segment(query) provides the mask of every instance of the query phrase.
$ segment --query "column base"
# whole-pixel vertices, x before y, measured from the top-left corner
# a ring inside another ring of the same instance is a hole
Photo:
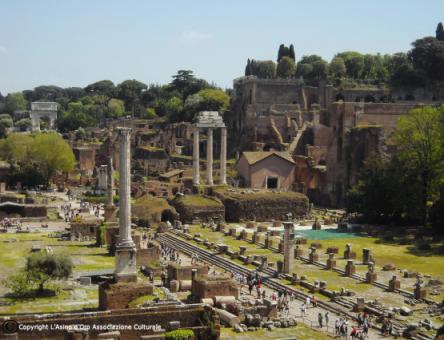
[[[128,243],[128,245],[122,244],[118,244],[116,247],[116,263],[114,276],[116,282],[136,282],[137,280],[136,250],[134,243],[132,245]]]
[[[117,213],[117,208],[114,206],[107,206],[105,207],[104,218],[106,222],[116,222],[117,220],[117,216],[116,211]]]

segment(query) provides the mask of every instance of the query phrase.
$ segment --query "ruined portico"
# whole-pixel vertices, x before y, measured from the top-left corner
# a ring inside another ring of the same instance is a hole
[[[206,181],[208,185],[214,185],[213,176],[213,130],[217,128],[221,128],[221,134],[220,167],[220,184],[226,184],[226,165],[227,143],[227,131],[221,115],[216,111],[201,111],[198,115],[194,128],[193,137],[193,185],[200,185],[199,152],[199,137],[200,129],[206,129],[207,137],[207,157],[206,164],[207,162],[206,175],[207,179]]]

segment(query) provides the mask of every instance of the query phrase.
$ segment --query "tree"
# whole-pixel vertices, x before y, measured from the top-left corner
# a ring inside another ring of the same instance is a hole
[[[73,266],[71,258],[65,255],[41,253],[35,253],[27,258],[26,263],[25,271],[28,277],[28,279],[35,283],[38,287],[38,291],[41,292],[44,290],[44,285],[50,280],[54,280],[67,279],[72,274]]]
[[[157,116],[156,112],[154,108],[147,108],[145,111],[143,118],[148,119],[153,119],[157,117]]]
[[[428,78],[430,82],[440,81],[444,81],[444,42],[431,37],[426,37],[422,39],[419,39],[412,43],[413,47],[411,51],[407,54],[411,58],[414,68]]]
[[[108,110],[109,116],[114,118],[123,116],[125,112],[125,108],[124,103],[123,101],[118,99],[112,98],[108,103]]]
[[[281,58],[277,66],[277,67],[276,71],[277,77],[284,78],[290,78],[294,77],[296,70],[296,66],[294,60],[287,56]]]
[[[322,80],[327,78],[328,72],[328,63],[321,57],[317,55],[310,55],[308,56],[303,56],[301,60],[298,62],[296,70],[296,76],[311,80]]]
[[[188,121],[192,121],[196,113],[202,111],[218,111],[223,113],[228,108],[229,102],[229,97],[224,91],[215,89],[204,89],[195,94],[192,95],[187,98],[184,107],[184,111],[183,120]]]
[[[438,23],[436,31],[436,39],[441,40],[439,41],[444,41],[444,28],[442,23],[440,23],[442,22]]]
[[[7,133],[7,129],[12,127],[13,125],[13,120],[11,116],[7,114],[0,114],[0,138],[1,138],[5,137]]]
[[[61,115],[57,120],[57,126],[60,131],[65,132],[74,131],[80,127],[94,126],[97,122],[94,118],[94,112],[93,114],[94,105],[90,104],[85,105],[81,102],[72,102],[68,104],[68,110]]]
[[[20,129],[20,131],[26,131],[31,128],[32,124],[30,119],[28,118],[24,118],[17,121],[16,121],[14,125]]]
[[[389,81],[392,86],[397,87],[415,87],[419,86],[424,85],[424,78],[420,76],[414,68],[413,64],[410,58],[404,53],[397,53],[392,55],[388,63]]]
[[[137,105],[139,104],[141,95],[143,91],[147,89],[147,85],[134,79],[132,80],[127,80],[123,82],[118,85],[119,97],[120,99],[124,100],[127,110],[130,109],[131,114],[134,118],[136,111]]]
[[[364,57],[361,53],[353,51],[346,51],[348,52],[343,52],[336,55],[336,57],[341,57],[344,61],[346,68],[348,77],[354,79],[361,79],[363,70],[364,68]]]
[[[328,73],[328,63],[324,60],[317,60],[319,61],[315,61],[312,65],[312,71],[310,75],[312,79],[323,80],[327,79]]]
[[[182,99],[176,96],[174,96],[170,98],[166,104],[167,114],[166,114],[169,120],[174,121],[180,121],[182,117],[183,103]]]
[[[295,53],[293,44],[290,44],[289,55],[289,56],[295,63],[296,58],[295,57]]]
[[[251,71],[250,59],[247,59],[247,64],[245,70],[245,76],[250,76],[252,74]]]
[[[11,167],[19,170],[19,172],[23,173],[30,169],[36,170],[41,173],[47,184],[56,171],[71,171],[75,163],[75,159],[72,151],[67,142],[63,140],[60,136],[54,133],[45,133],[37,134],[32,136],[24,134],[11,133],[7,138],[0,141],[0,154],[1,158],[9,163]]]
[[[397,156],[405,165],[407,169],[416,175],[421,184],[421,190],[420,194],[419,205],[422,209],[422,220],[426,226],[428,222],[429,214],[429,202],[433,202],[439,191],[439,185],[444,183],[444,105],[439,108],[426,107],[414,109],[407,115],[400,118],[398,125],[394,132],[393,139],[397,149]]]
[[[332,77],[339,78],[341,78],[345,76],[346,74],[346,67],[344,61],[341,57],[334,57],[331,62],[329,68],[330,73]]]
[[[27,106],[27,103],[22,93],[20,92],[16,92],[14,93],[10,93],[6,96],[5,101],[5,111],[8,113],[13,114],[15,111],[26,110]]]
[[[102,80],[89,85],[84,89],[87,94],[91,95],[96,97],[98,102],[100,105],[103,115],[109,115],[109,109],[108,105],[111,100],[116,94],[116,88],[113,82],[109,80]]]
[[[271,79],[276,77],[276,64],[272,61],[271,60],[265,61],[260,61],[252,60],[250,66],[251,64],[251,67],[252,75],[256,76],[259,78],[267,79]]]
[[[47,185],[49,185],[50,181],[57,171],[68,172],[74,169],[75,162],[75,158],[72,150],[68,143],[59,135],[55,133],[41,133],[36,135],[30,149],[31,161],[43,176]]]
[[[25,163],[25,161],[29,160],[28,154],[31,146],[33,142],[33,138],[29,135],[16,133],[11,133],[4,139],[0,139],[0,155],[1,159],[9,163],[11,167],[18,165],[19,166]]]

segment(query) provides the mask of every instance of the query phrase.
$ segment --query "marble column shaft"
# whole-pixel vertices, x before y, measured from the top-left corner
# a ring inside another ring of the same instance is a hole
[[[207,128],[207,184],[209,185],[213,185],[213,177],[212,173],[213,169],[213,128]]]
[[[198,127],[194,127],[193,136],[193,185],[198,185],[200,184],[200,180],[199,153],[199,129]]]
[[[223,185],[227,183],[226,180],[226,168],[227,148],[227,128],[222,126],[221,131],[221,136],[220,165],[220,183],[223,184]]]

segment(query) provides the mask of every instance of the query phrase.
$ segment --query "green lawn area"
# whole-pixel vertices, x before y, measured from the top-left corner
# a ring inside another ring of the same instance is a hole
[[[63,253],[69,255],[72,259],[75,265],[74,272],[101,269],[113,268],[114,264],[114,257],[108,256],[106,248],[95,247],[93,242],[82,242],[60,241],[56,238],[52,238],[48,237],[48,233],[46,233],[0,234],[0,278],[4,278],[9,275],[19,270],[24,266],[26,257],[31,253],[31,249],[33,245],[40,245],[42,248],[47,245],[51,246],[56,253]],[[14,238],[16,242],[5,243],[5,241]]]
[[[370,237],[353,237],[330,240],[321,240],[324,249],[330,246],[335,246],[339,247],[339,257],[341,257],[345,248],[345,243],[351,243],[354,251],[356,252],[358,261],[362,261],[362,249],[367,248],[371,249],[376,262],[376,268],[381,267],[388,263],[394,263],[398,269],[406,269],[419,272],[423,274],[429,274],[444,281],[444,266],[443,268],[444,255],[430,255],[426,254],[422,255],[412,252],[413,245],[402,245],[383,243],[378,238]]]
[[[251,332],[239,333],[234,332],[232,328],[221,328],[221,340],[227,340],[231,339],[240,340],[263,339],[276,339],[292,337],[296,337],[297,339],[314,340],[321,340],[328,339],[332,338],[324,333],[314,330],[313,330],[304,325],[300,324],[296,327],[286,328],[278,328],[270,331],[263,329]]]
[[[339,247],[339,253],[337,256],[337,265],[340,269],[345,267],[345,260],[341,259],[346,243],[352,243],[353,250],[357,252],[357,263],[362,260],[362,248],[368,248],[372,250],[377,263],[380,267],[389,262],[393,262],[400,268],[405,268],[430,274],[434,277],[444,279],[444,269],[440,268],[444,256],[435,255],[426,257],[412,254],[408,246],[404,246],[379,243],[377,238],[359,236],[339,238],[336,236],[328,240],[321,240],[317,237],[308,241],[307,245],[302,246],[305,256],[307,256],[309,247],[312,241],[316,240],[322,243],[323,248],[318,251],[321,263],[326,261],[327,256],[324,252],[328,246],[335,246]],[[316,280],[326,281],[328,289],[339,291],[342,288],[348,289],[372,299],[377,295],[380,300],[391,305],[396,305],[402,302],[397,294],[389,293],[385,293],[380,289],[374,286],[359,282],[344,276],[336,272],[322,269],[316,266],[304,263],[298,260],[294,260],[294,264],[292,272],[307,276],[308,282],[313,282]],[[192,234],[198,233],[203,238],[215,243],[223,243],[229,246],[233,250],[238,251],[239,246],[247,246],[246,254],[251,255],[266,255],[271,263],[279,260],[283,260],[283,255],[254,245],[241,240],[237,240],[230,236],[225,236],[219,232],[214,232],[210,229],[193,226],[189,228]],[[357,272],[363,275],[367,270],[367,266],[356,264]],[[404,284],[403,288],[411,291],[414,285],[405,286]],[[390,274],[396,274],[396,272],[383,272]],[[437,299],[443,298],[438,294]],[[346,237],[350,234],[342,234]],[[277,248],[277,241],[275,245]],[[200,246],[205,249],[203,245]]]
[[[73,311],[78,311],[86,309],[98,309],[98,290],[96,285],[91,287],[77,287],[71,290],[65,289],[61,290],[57,296],[51,297],[44,297],[21,299],[20,300],[5,298],[6,306],[0,306],[0,315],[23,313],[49,313]]]
[[[0,294],[2,295],[8,292],[6,288],[1,284],[1,280],[6,279],[7,277],[16,273],[24,267],[26,258],[30,253],[33,245],[40,245],[42,248],[47,245],[51,246],[55,253],[64,253],[71,257],[75,266],[74,269],[74,276],[79,272],[93,270],[114,268],[114,257],[108,256],[106,248],[95,247],[92,242],[81,242],[59,241],[55,238],[48,237],[48,233],[34,233],[12,234],[7,234],[0,234]],[[8,304],[5,306],[0,306],[0,314],[39,312],[52,312],[81,310],[85,308],[97,308],[98,304],[97,295],[97,286],[87,287],[70,287],[68,282],[58,282],[57,284],[61,290],[57,296],[15,300],[7,298],[2,300]],[[17,242],[4,242],[9,239],[15,239]]]

